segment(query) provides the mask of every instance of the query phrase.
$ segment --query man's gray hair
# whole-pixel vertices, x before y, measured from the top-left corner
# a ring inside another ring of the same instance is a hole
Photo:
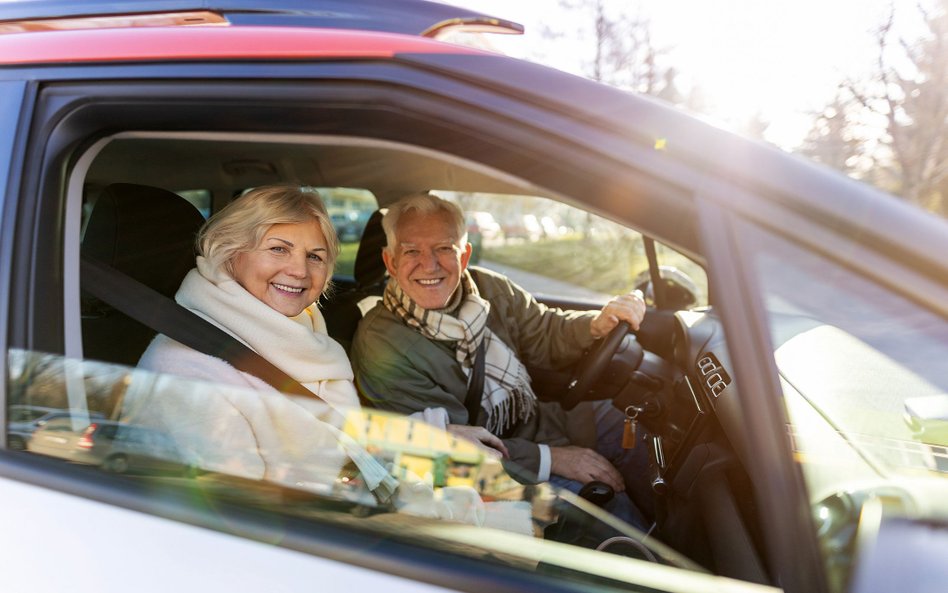
[[[382,226],[386,236],[387,244],[385,248],[390,254],[394,254],[394,249],[396,245],[396,230],[401,216],[412,211],[417,211],[424,214],[430,214],[443,212],[448,214],[450,220],[456,228],[459,242],[462,247],[466,244],[467,240],[466,224],[464,214],[460,207],[456,204],[429,193],[418,192],[404,196],[392,205],[388,209],[382,220]]]

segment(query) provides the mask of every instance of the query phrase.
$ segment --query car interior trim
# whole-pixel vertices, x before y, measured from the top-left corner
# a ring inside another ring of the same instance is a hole
[[[83,122],[79,127],[93,129],[99,126],[98,119],[93,113],[97,104],[108,99],[104,95],[101,99],[89,101],[83,101],[81,108],[76,109],[74,112],[65,107],[69,100],[70,92],[57,94],[55,103],[58,117],[64,120],[72,121],[73,113],[80,114],[79,120]],[[141,86],[137,85],[120,85],[114,89],[127,96],[130,92],[134,94],[140,92],[146,95],[154,96],[148,89],[153,90],[150,85]],[[589,184],[583,184],[584,178],[576,179],[565,179],[568,177],[567,172],[561,171],[557,171],[557,177],[564,179],[565,182],[581,185],[584,190],[589,191]],[[568,196],[568,191],[576,191],[582,193],[580,187],[575,188],[566,188],[567,191],[561,196],[558,194],[553,197],[562,198],[567,204],[571,201]],[[75,138],[69,138],[63,137],[60,141],[48,143],[50,146],[55,145],[67,145],[71,142],[75,142]],[[216,85],[210,87],[214,95],[222,94],[228,88],[227,85],[220,86]],[[518,182],[521,188],[527,183],[532,193],[540,193],[541,196],[544,193],[532,191],[536,188],[528,183],[521,180]],[[515,146],[526,142],[526,137],[515,137],[516,142]],[[433,151],[442,159],[448,157],[448,153],[437,151]],[[641,191],[643,189],[641,183],[634,183],[629,186],[634,187]],[[491,172],[492,177],[500,172],[491,167],[486,168]],[[519,179],[506,174],[502,174],[500,179]],[[686,231],[679,224],[676,230],[679,234]],[[134,115],[133,111],[126,110],[130,119]],[[138,105],[139,109],[147,110],[147,105]],[[73,126],[65,126],[65,129],[73,130],[78,129]],[[213,100],[209,96],[207,105],[213,104]],[[616,180],[613,180],[612,184],[605,187],[615,187]],[[81,199],[73,195],[69,197],[72,200]],[[581,151],[576,151],[575,155],[586,154]],[[672,206],[671,202],[666,202],[665,207]],[[546,181],[551,182],[549,175],[546,175]],[[48,87],[51,92],[56,87]],[[603,183],[603,179],[599,179],[597,183]],[[551,183],[551,185],[559,186],[559,183]],[[407,130],[402,130],[401,134],[407,133]],[[601,162],[596,168],[604,166]],[[434,123],[442,123],[440,119]],[[465,150],[472,147],[464,146]],[[535,133],[529,137],[535,138]],[[609,204],[614,208],[616,204]],[[548,192],[544,195],[553,195]],[[49,109],[53,109],[52,103]],[[186,107],[190,110],[194,107]],[[614,214],[608,217],[614,218]],[[117,123],[112,121],[113,126]],[[415,129],[416,136],[417,138],[417,129]],[[505,133],[510,130],[504,129]],[[44,143],[37,143],[38,146]],[[62,348],[61,345],[55,348]],[[356,106],[362,108],[360,104]],[[63,339],[60,336],[59,340]],[[375,133],[382,133],[377,131]],[[286,95],[286,93],[281,94]]]
[[[772,574],[790,590],[828,593],[821,559],[816,552],[816,537],[809,514],[809,502],[800,469],[795,465],[785,430],[785,414],[780,408],[782,400],[777,368],[772,353],[769,328],[760,321],[767,319],[754,279],[748,276],[748,264],[734,241],[733,223],[722,209],[716,208],[711,196],[701,195],[698,202],[703,241],[709,254],[709,265],[715,268],[717,281],[712,287],[730,349],[746,354],[734,364],[732,375],[743,393],[753,393],[754,397],[741,398],[746,417],[756,418],[755,422],[746,423],[748,446],[761,453],[746,460],[748,472],[756,477],[755,497],[761,510],[767,554],[766,562]],[[741,303],[741,309],[731,310],[734,303]]]
[[[79,249],[65,247],[63,255],[63,277],[64,353],[67,357],[79,360],[83,358],[80,301],[80,254]],[[101,151],[109,142],[108,137],[97,141],[80,155],[73,168],[73,173],[68,177],[65,201],[65,217],[63,222],[64,246],[78,246],[81,242],[82,197],[85,172]]]

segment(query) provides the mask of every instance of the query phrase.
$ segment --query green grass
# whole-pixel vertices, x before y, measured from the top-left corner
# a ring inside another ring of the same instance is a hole
[[[584,287],[593,291],[608,294],[623,294],[635,288],[635,279],[649,267],[642,240],[632,240],[627,236],[597,239],[585,239],[577,234],[570,236],[533,242],[524,242],[485,246],[482,255],[483,259],[518,268],[533,273]],[[699,266],[678,253],[658,246],[658,263],[676,267],[691,277],[699,288],[699,303],[707,303],[707,286],[705,273]]]
[[[587,240],[578,235],[569,237],[491,246],[485,246],[482,258],[548,277],[565,281],[602,293],[617,294],[632,290],[636,276],[648,267],[641,244],[622,240]]]

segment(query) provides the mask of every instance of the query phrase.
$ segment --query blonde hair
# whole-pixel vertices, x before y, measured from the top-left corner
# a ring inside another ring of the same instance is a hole
[[[223,267],[232,277],[234,273],[233,263],[237,255],[251,251],[256,248],[270,227],[275,224],[305,223],[315,219],[327,242],[327,265],[331,271],[339,254],[339,242],[326,207],[317,192],[294,186],[273,185],[255,188],[236,199],[206,221],[197,235],[197,251],[216,269]],[[327,277],[327,288],[331,277],[330,273]]]
[[[390,254],[394,253],[397,239],[396,234],[397,226],[401,216],[411,211],[417,211],[424,214],[430,214],[443,212],[447,214],[452,224],[456,227],[458,239],[462,247],[467,243],[467,229],[463,211],[457,204],[428,193],[418,192],[406,195],[399,199],[396,203],[389,207],[382,220],[382,225],[386,238],[387,244],[385,248]]]

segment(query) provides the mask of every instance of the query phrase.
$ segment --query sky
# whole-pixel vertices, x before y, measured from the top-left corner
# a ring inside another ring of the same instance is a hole
[[[815,113],[832,100],[837,84],[845,78],[865,76],[874,65],[877,53],[872,32],[885,20],[891,6],[896,5],[896,30],[906,39],[920,32],[913,0],[606,0],[612,9],[623,7],[634,15],[635,11],[649,20],[655,46],[667,49],[667,62],[678,70],[680,83],[685,89],[697,84],[708,106],[710,116],[726,127],[738,128],[757,113],[768,123],[766,139],[789,150],[802,143]],[[552,45],[556,50],[539,50],[551,46],[542,39],[543,26],[569,34],[577,30],[577,14],[560,9],[558,0],[440,0],[524,24],[526,31],[523,36],[492,36],[493,43],[508,54],[545,63],[576,74],[584,74],[580,55],[592,56],[592,49],[564,42]]]

